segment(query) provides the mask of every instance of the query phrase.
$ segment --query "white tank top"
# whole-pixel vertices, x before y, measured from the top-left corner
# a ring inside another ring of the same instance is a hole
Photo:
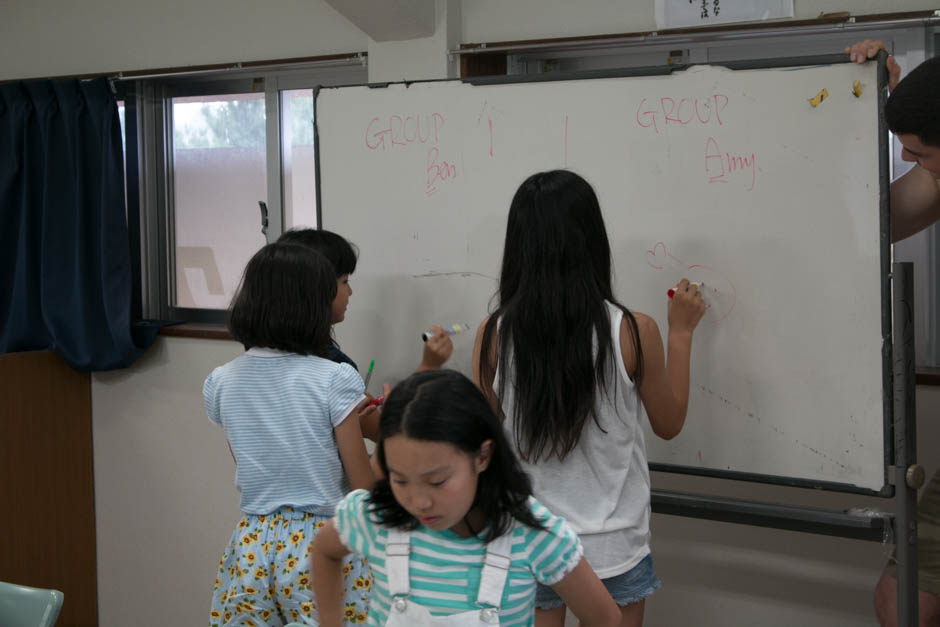
[[[625,573],[649,554],[650,479],[640,416],[642,409],[635,386],[626,373],[620,343],[620,328],[624,313],[608,301],[613,354],[607,365],[608,394],[595,389],[595,408],[601,430],[592,418],[587,420],[577,445],[561,462],[554,456],[550,459],[541,458],[534,466],[520,459],[523,468],[532,478],[534,496],[553,513],[566,519],[579,534],[586,558],[601,579]],[[518,448],[513,441],[513,426],[514,372],[507,372],[507,389],[500,400],[505,419],[504,428],[517,453]],[[497,368],[493,386],[496,393],[500,373]]]

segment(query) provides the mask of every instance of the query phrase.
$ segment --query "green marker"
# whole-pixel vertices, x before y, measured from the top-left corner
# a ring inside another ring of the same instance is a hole
[[[374,368],[375,362],[374,358],[370,363],[364,383],[365,388],[367,389],[369,384],[370,379]]]

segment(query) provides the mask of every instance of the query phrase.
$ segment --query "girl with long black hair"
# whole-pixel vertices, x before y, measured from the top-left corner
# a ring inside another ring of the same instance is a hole
[[[509,210],[496,310],[479,326],[475,348],[473,369],[476,382],[500,416],[525,471],[532,477],[534,495],[552,512],[566,519],[579,534],[588,560],[622,610],[622,625],[642,625],[644,601],[660,584],[652,568],[649,544],[650,484],[641,420],[641,407],[646,410],[653,432],[666,440],[676,436],[684,424],[688,402],[692,333],[706,309],[697,287],[683,278],[668,304],[669,328],[666,353],[655,320],[627,309],[615,299],[611,285],[611,251],[601,211],[594,189],[581,176],[566,170],[536,173],[524,181],[515,194]],[[539,587],[536,599],[538,627],[564,624],[565,604],[550,588]]]

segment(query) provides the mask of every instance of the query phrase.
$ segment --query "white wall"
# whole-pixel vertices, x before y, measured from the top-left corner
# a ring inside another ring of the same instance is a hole
[[[213,368],[236,357],[244,349],[236,342],[171,338],[161,338],[128,370],[95,374],[92,379],[92,400],[97,552],[99,625],[107,627],[207,624],[210,598],[220,557],[239,516],[238,496],[234,486],[234,465],[221,429],[208,421],[202,398],[202,382]]]
[[[210,370],[241,351],[234,342],[163,338],[129,370],[95,375],[92,381],[100,624],[105,627],[204,624],[217,562],[237,516],[237,495],[233,487],[233,465],[220,430],[207,423],[201,397],[201,383]],[[96,0],[74,3],[51,0],[7,0],[0,5],[0,80],[368,51],[380,58],[383,50],[321,0],[208,0],[190,1]],[[885,551],[878,544],[656,515],[653,524],[657,569],[666,584],[648,603],[647,625],[873,625],[870,594]],[[478,42],[639,31],[653,29],[653,1],[609,0],[468,0],[460,3],[462,42]],[[839,508],[871,503],[856,497],[659,474],[654,477],[654,486],[687,491],[706,490],[744,498],[785,499],[808,505]],[[798,18],[815,17],[821,11],[846,10],[859,13],[937,8],[934,2],[916,1],[844,0],[838,3],[795,1]],[[920,456],[931,471],[936,465],[938,426],[933,422],[940,413],[940,388],[918,390]],[[425,78],[429,63],[410,64],[395,44],[399,78]],[[444,54],[451,38],[435,38],[436,54]]]
[[[84,0],[77,2],[58,0],[4,0],[0,5],[0,80],[122,71],[301,57],[363,51],[367,49],[368,37],[322,0],[160,0]]]

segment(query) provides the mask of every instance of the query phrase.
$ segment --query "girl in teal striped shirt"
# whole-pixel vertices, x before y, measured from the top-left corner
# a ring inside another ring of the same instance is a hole
[[[552,586],[585,626],[619,624],[620,612],[584,557],[577,535],[564,520],[555,516],[531,497],[531,485],[511,451],[500,424],[485,398],[469,379],[454,371],[443,370],[415,374],[398,385],[385,401],[376,456],[384,476],[371,491],[353,491],[340,504],[332,521],[317,535],[312,548],[313,583],[321,626],[339,626],[347,609],[342,606],[341,568],[343,557],[352,551],[368,559],[374,573],[368,625],[395,627],[431,625],[533,625],[536,582]]]

